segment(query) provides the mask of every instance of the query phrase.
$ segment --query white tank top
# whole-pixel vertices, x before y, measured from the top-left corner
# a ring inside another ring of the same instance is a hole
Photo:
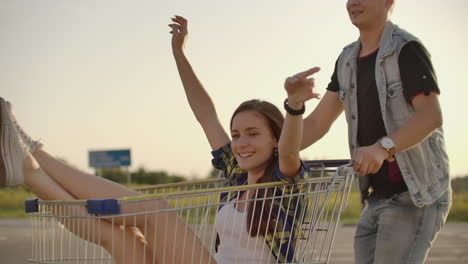
[[[247,216],[247,212],[240,212],[234,207],[234,203],[229,203],[222,207],[216,216],[215,223],[215,227],[221,242],[218,247],[218,251],[214,256],[214,257],[218,264],[233,264],[237,263],[258,264],[276,263],[277,262],[265,240],[263,236],[252,237],[248,234],[246,224]]]

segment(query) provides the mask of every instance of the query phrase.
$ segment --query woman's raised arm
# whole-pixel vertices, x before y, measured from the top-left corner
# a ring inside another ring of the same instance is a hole
[[[301,166],[299,152],[300,152],[303,135],[303,111],[305,108],[304,103],[311,98],[320,98],[319,94],[313,92],[314,84],[314,80],[311,76],[320,70],[318,67],[316,67],[297,74],[286,79],[284,86],[288,96],[287,101],[285,104],[287,112],[278,145],[279,170],[287,177],[294,177],[298,172]]]
[[[188,21],[184,18],[180,16],[176,16],[172,19],[173,23],[168,26],[171,27],[172,41],[172,47],[173,53],[181,80],[190,106],[197,120],[202,127],[209,142],[212,149],[215,150],[230,142],[230,139],[223,128],[218,118],[215,107],[210,97],[197,77],[184,53],[184,49],[188,36]]]

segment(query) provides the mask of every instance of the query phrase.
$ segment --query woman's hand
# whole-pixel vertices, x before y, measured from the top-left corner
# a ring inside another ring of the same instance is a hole
[[[282,129],[278,144],[278,158],[280,171],[287,177],[295,177],[298,173],[301,167],[300,157],[299,153],[303,136],[303,121],[302,114],[291,114],[287,109],[287,112]],[[314,80],[311,76],[320,70],[320,68],[316,67],[297,74],[291,77],[288,77],[285,81],[284,87],[288,95],[288,99],[287,106],[295,110],[303,109],[304,105],[304,102],[312,98],[320,98],[319,94],[313,92],[314,86],[315,88]]]
[[[298,109],[302,108],[303,103],[308,100],[314,98],[320,98],[320,94],[314,92],[315,85],[314,80],[311,76],[320,70],[320,67],[315,67],[287,78],[284,85],[286,91],[288,95],[288,105],[294,109]]]
[[[172,48],[174,53],[179,52],[183,52],[184,47],[188,37],[188,27],[187,29],[188,22],[186,19],[181,16],[176,15],[171,19],[174,23],[168,25],[173,29],[169,32],[172,34]]]
[[[196,75],[188,59],[183,52],[185,43],[186,43],[188,34],[187,25],[188,24],[186,19],[180,16],[175,16],[171,19],[174,23],[168,25],[171,29],[173,54],[189,105],[195,117],[202,127],[213,151],[214,150],[218,149],[230,142],[230,138],[219,121],[214,104],[209,95]]]

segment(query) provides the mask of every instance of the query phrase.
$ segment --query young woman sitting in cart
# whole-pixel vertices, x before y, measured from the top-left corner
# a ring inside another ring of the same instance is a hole
[[[213,257],[199,240],[174,213],[139,215],[134,213],[170,208],[167,202],[151,200],[128,204],[121,208],[122,214],[135,214],[133,216],[99,220],[99,233],[81,231],[66,221],[61,221],[70,231],[87,240],[99,244],[112,254],[116,263],[265,263],[283,263],[292,262],[294,257],[294,246],[298,235],[295,218],[303,205],[298,199],[287,204],[259,201],[245,201],[257,197],[270,197],[279,195],[268,190],[254,192],[242,192],[236,196],[220,195],[220,201],[226,204],[220,207],[216,218],[217,252]],[[187,38],[187,20],[176,15],[172,20],[172,49],[188,101],[196,118],[202,127],[212,149],[214,167],[223,171],[228,186],[234,186],[276,181],[294,183],[307,176],[309,169],[300,161],[299,154],[302,137],[302,117],[305,101],[320,96],[313,92],[314,83],[311,77],[319,68],[314,68],[287,78],[284,86],[288,96],[285,102],[286,119],[274,105],[264,101],[256,100],[245,101],[235,110],[230,123],[230,138],[219,122],[214,106],[208,94],[196,76],[184,54],[184,48]],[[11,104],[0,98],[1,128],[0,186],[10,186],[24,183],[42,200],[103,199],[142,195],[122,185],[85,173],[58,160],[44,150],[43,145],[29,136],[17,122],[11,108]],[[167,245],[174,245],[178,237],[184,237],[185,248],[191,248],[193,254],[173,254],[174,248]],[[266,246],[253,249],[249,239],[260,239]],[[77,209],[69,214],[88,214]],[[137,228],[120,228],[122,225]],[[297,191],[292,184],[291,192]],[[124,247],[123,240],[130,246]],[[233,229],[232,223],[238,224]],[[240,217],[239,221],[233,220]]]

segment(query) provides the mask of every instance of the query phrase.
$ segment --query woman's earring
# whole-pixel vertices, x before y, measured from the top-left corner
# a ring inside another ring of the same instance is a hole
[[[274,147],[274,156],[277,157],[278,157],[278,147]]]

